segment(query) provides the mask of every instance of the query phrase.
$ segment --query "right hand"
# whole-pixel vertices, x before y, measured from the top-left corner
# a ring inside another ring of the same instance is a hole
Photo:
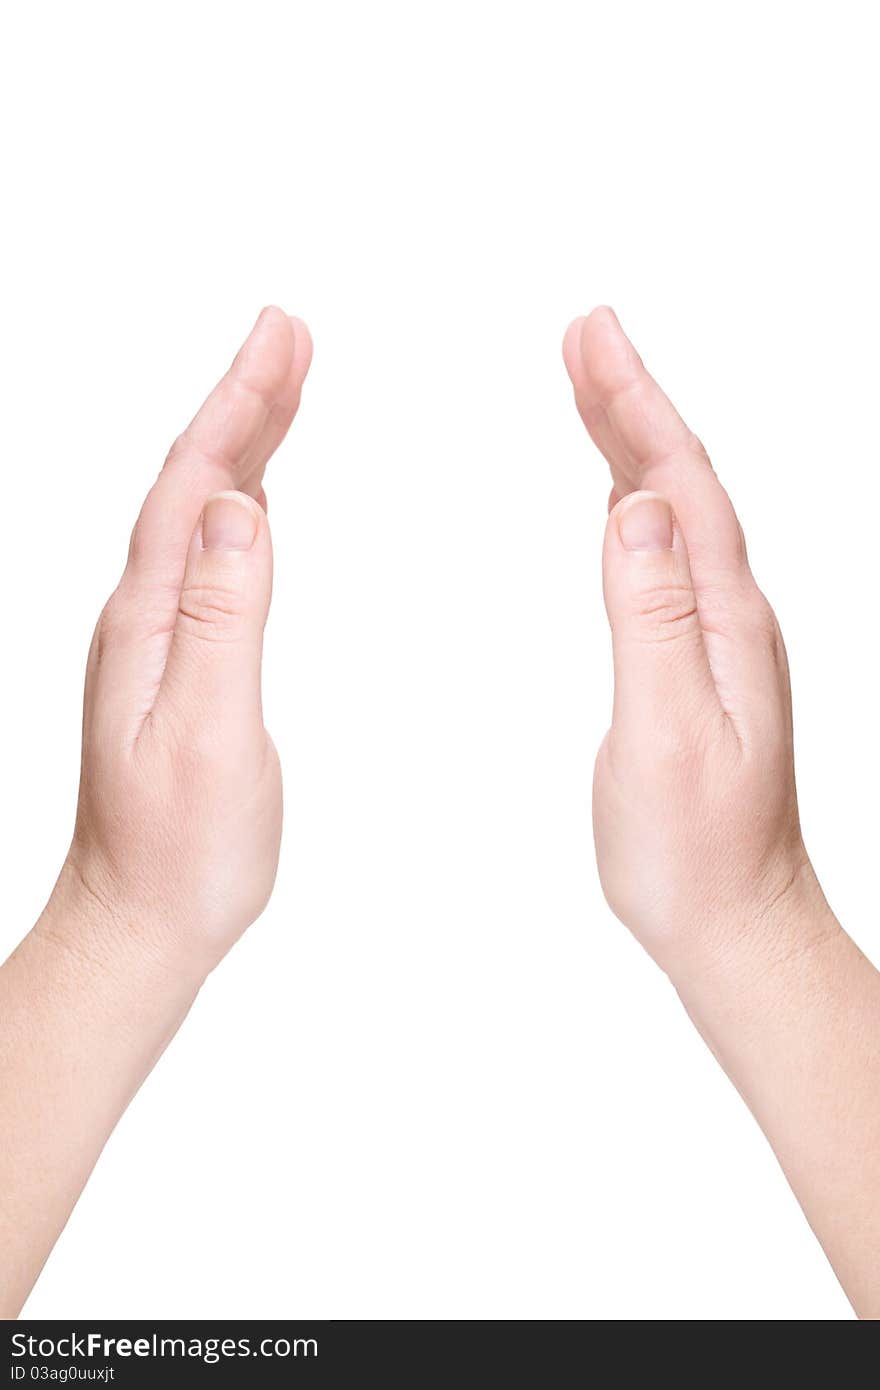
[[[228,372],[172,448],[134,527],[126,570],[98,621],[87,669],[81,785],[75,834],[54,896],[66,910],[50,914],[51,921],[84,920],[73,908],[83,902],[105,930],[135,938],[153,952],[182,951],[197,977],[207,972],[263,908],[274,884],[281,830],[281,780],[277,754],[263,726],[260,687],[262,635],[270,601],[272,557],[262,480],[267,461],[283,439],[296,412],[312,351],[307,328],[275,307],[264,310]]]

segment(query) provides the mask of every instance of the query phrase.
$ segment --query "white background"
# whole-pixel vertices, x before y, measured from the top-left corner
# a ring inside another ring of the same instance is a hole
[[[876,560],[878,544],[876,74],[868,5],[179,3],[18,7],[2,38],[3,664],[2,944],[9,949],[39,913],[67,847],[75,802],[82,668],[94,619],[123,562],[130,525],[166,450],[267,300],[309,320],[317,348],[300,415],[268,478],[277,578],[266,665],[266,709],[286,771],[286,833],[278,887],[267,913],[209,981],[182,1031],[117,1129],[26,1310],[33,1316],[557,1317],[599,1319],[847,1319],[850,1310],[755,1124],[688,1022],[669,985],[604,906],[594,867],[588,808],[592,759],[608,718],[611,671],[598,571],[608,480],[576,417],[558,350],[567,320],[601,300],[613,303],[647,360],[706,443],[741,512],[756,572],[782,619],[793,667],[803,825],[826,890],[847,927],[876,959]]]

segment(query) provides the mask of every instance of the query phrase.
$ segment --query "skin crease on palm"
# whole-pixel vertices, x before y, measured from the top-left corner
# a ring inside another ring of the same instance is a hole
[[[644,368],[610,309],[599,309],[569,327],[563,350],[580,415],[611,469],[613,486],[602,566],[616,672],[613,720],[595,765],[594,824],[600,875],[610,906],[667,972],[695,1023],[758,1119],[859,1315],[880,1317],[880,978],[832,916],[802,844],[795,791],[788,670],[776,619],[752,579],[736,515],[701,446]],[[0,1148],[0,1316],[17,1315],[114,1126],[186,1014],[206,976],[266,904],[274,882],[281,833],[281,782],[277,756],[263,725],[260,692],[262,635],[271,593],[271,550],[262,479],[296,412],[312,351],[306,326],[272,307],[263,312],[227,374],[173,447],[136,523],[124,575],[99,619],[87,666],[80,797],[72,846],[49,903],[36,926],[0,970],[0,1130],[11,1139]]]

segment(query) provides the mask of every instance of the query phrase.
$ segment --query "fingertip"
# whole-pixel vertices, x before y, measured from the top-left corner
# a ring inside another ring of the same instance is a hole
[[[212,494],[206,499],[202,509],[203,516],[207,508],[213,504],[219,502],[245,509],[251,517],[258,528],[264,524],[266,519],[265,509],[260,503],[259,498],[241,490],[227,489]]]
[[[622,328],[615,312],[610,306],[602,305],[596,308],[583,320],[580,339],[581,364],[591,392],[600,400],[608,398],[634,378],[641,366],[641,361],[632,344]]]
[[[596,307],[584,318],[582,332],[582,344],[584,348],[591,346],[595,343],[608,343],[616,338],[628,341],[615,311],[611,306],[603,304]]]
[[[612,307],[601,303],[591,310],[589,314],[575,318],[570,324],[563,339],[563,357],[567,370],[576,390],[591,400],[594,395],[598,400],[613,390],[627,375],[631,375],[634,366],[639,360]]]
[[[567,361],[574,351],[578,349],[580,335],[585,319],[585,315],[577,315],[568,325],[564,333],[562,347],[563,356]]]
[[[595,325],[598,324],[605,324],[618,329],[622,332],[620,322],[615,310],[608,304],[602,303],[594,307],[586,317],[588,321]]]
[[[283,309],[275,303],[267,303],[261,310],[258,316],[257,323],[265,318],[276,317],[284,320],[288,317]]]
[[[289,314],[288,319],[293,330],[297,345],[297,352],[300,357],[311,359],[313,348],[313,341],[309,328],[303,319]]]
[[[267,305],[261,311],[251,331],[238,352],[233,371],[267,402],[274,401],[281,393],[288,378],[295,355],[296,340],[289,316],[276,305]]]
[[[625,552],[640,552],[672,551],[675,541],[675,525],[673,511],[668,499],[660,493],[646,490],[639,490],[620,500],[615,506],[611,514],[611,521],[616,529],[617,539]]]
[[[291,356],[293,355],[294,339],[291,319],[282,308],[275,304],[267,304],[260,311],[249,339],[259,334],[261,338],[286,345]]]
[[[646,488],[635,488],[623,494],[616,486],[612,490],[611,497],[618,496],[610,510],[610,516],[618,521],[628,509],[643,501],[658,500],[671,507],[670,498],[663,492]]]
[[[652,512],[655,518],[669,516],[672,534],[671,543],[672,548],[678,549],[680,544],[679,528],[668,498],[664,494],[646,489],[634,489],[622,495],[615,486],[610,494],[608,517],[606,526],[604,552],[606,562],[620,563],[626,551],[653,547],[633,543],[633,539],[638,533],[638,523],[634,512],[642,507],[647,509],[641,514],[646,517]],[[663,529],[664,540],[669,533]],[[664,543],[660,548],[669,548]]]
[[[199,538],[201,550],[242,552],[252,550],[257,542],[260,530],[265,521],[265,513],[256,500],[245,493],[235,490],[226,490],[210,495],[203,505],[199,526]]]

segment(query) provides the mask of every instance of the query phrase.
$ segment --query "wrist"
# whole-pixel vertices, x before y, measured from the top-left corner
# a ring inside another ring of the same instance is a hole
[[[747,1023],[749,1015],[794,999],[806,982],[815,979],[817,970],[833,970],[835,960],[849,940],[829,906],[805,851],[784,877],[783,886],[758,897],[744,899],[740,912],[726,913],[700,930],[689,934],[687,947],[666,970],[693,1019],[703,1031],[702,1021],[718,1013]]]
[[[124,995],[130,983],[146,994],[152,988],[170,993],[173,998],[195,997],[211,966],[198,960],[173,931],[154,928],[125,896],[106,889],[100,877],[86,869],[78,856],[72,852],[65,861],[51,897],[29,937],[38,949],[62,957],[66,970],[88,976],[93,992],[114,996]]]

